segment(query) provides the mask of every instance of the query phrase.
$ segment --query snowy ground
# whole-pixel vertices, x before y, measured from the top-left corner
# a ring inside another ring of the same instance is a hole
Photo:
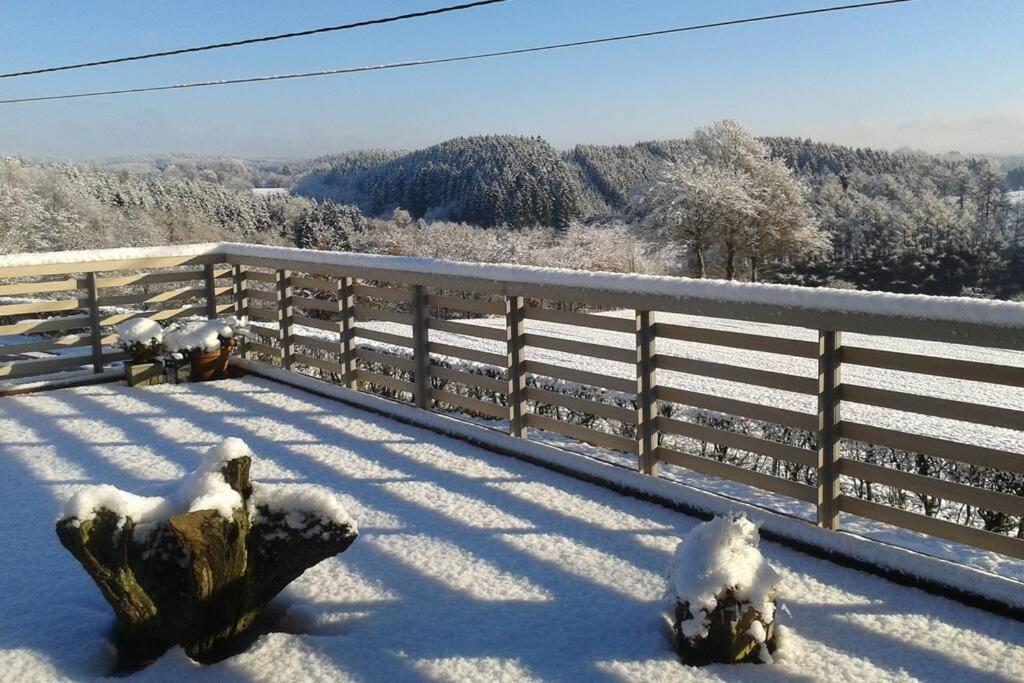
[[[103,642],[111,621],[110,611],[87,576],[56,540],[52,525],[62,500],[84,484],[111,483],[133,491],[178,477],[195,466],[202,451],[227,436],[241,436],[259,456],[253,478],[274,483],[315,482],[337,491],[359,523],[361,536],[348,552],[309,571],[273,605],[282,616],[278,632],[263,636],[249,652],[203,669],[173,651],[137,677],[141,680],[422,680],[937,680],[1003,681],[1024,679],[1024,629],[1014,622],[765,542],[762,549],[783,575],[791,632],[783,662],[768,668],[751,665],[692,670],[678,664],[661,619],[663,574],[677,540],[697,523],[691,518],[441,436],[378,417],[260,379],[131,390],[121,385],[99,385],[0,399],[0,498],[5,502],[0,534],[0,571],[5,580],[4,609],[0,613],[0,680],[86,679],[103,676],[109,665]]]

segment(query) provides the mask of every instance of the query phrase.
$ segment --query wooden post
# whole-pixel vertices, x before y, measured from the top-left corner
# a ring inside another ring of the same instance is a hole
[[[655,398],[656,374],[654,365],[655,347],[654,313],[647,311],[635,311],[636,327],[636,369],[637,442],[638,468],[643,474],[657,475],[657,464],[656,449],[658,445],[658,433],[656,428],[657,404]]]
[[[95,272],[86,272],[87,300],[93,371],[98,374],[103,372],[102,343],[102,333],[100,322],[96,276]]]
[[[232,271],[232,293],[234,304],[234,314],[241,320],[248,318],[249,308],[247,271],[240,265],[234,265]],[[240,355],[244,358],[251,358],[251,353],[248,342],[242,338],[239,342],[239,349]]]
[[[817,497],[817,525],[834,530],[839,528],[838,498],[840,494],[838,463],[841,453],[840,425],[841,413],[841,333],[834,331],[820,331],[819,337],[818,416]]]
[[[342,380],[344,386],[351,389],[356,389],[357,385],[355,378],[355,331],[353,279],[348,277],[341,277],[335,281],[337,297],[338,329],[340,340],[339,358],[344,369]]]
[[[429,350],[428,322],[429,310],[426,303],[426,288],[420,284],[413,287],[412,306],[413,324],[414,394],[415,405],[420,408],[428,409],[432,406],[429,393],[431,388]]]
[[[216,296],[216,289],[215,270],[213,264],[204,264],[204,285],[206,305],[206,313],[208,319],[216,319],[218,315],[218,310]]]
[[[292,330],[293,324],[293,307],[291,277],[291,270],[277,270],[276,275],[277,285],[276,289],[277,309],[277,318],[279,330],[279,339],[282,353],[281,364],[282,369],[290,370],[292,366],[294,339]]]
[[[509,415],[509,434],[526,439],[527,433],[524,417],[526,412],[525,391],[525,348],[523,342],[525,334],[525,306],[523,296],[505,296],[506,344],[507,348],[506,369],[508,376],[508,388],[507,392]]]

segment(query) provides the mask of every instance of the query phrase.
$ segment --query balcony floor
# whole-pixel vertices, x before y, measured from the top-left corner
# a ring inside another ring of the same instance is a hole
[[[80,679],[104,676],[110,665],[103,648],[113,615],[85,573],[58,543],[52,527],[61,501],[83,484],[108,483],[133,491],[176,478],[195,466],[203,449],[227,436],[241,436],[255,452],[254,480],[272,483],[317,483],[338,492],[360,524],[361,536],[349,551],[310,570],[275,601],[278,626],[245,653],[210,667],[199,667],[173,651],[136,678],[167,680],[187,675],[198,680],[698,680],[1024,680],[1024,631],[1019,623],[764,542],[762,549],[783,574],[790,632],[778,665],[687,669],[674,656],[661,615],[664,570],[677,540],[697,523],[695,519],[442,436],[263,380],[244,380],[132,390],[119,384],[97,385],[0,399],[0,573],[4,578],[4,608],[0,613],[0,680]]]

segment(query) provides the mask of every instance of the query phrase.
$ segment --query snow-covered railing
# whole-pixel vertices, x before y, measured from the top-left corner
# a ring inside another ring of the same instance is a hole
[[[418,259],[233,244],[205,245],[0,256],[0,297],[36,297],[36,301],[0,304],[0,335],[33,335],[0,347],[0,357],[17,358],[0,364],[0,378],[34,375],[83,365],[83,355],[19,358],[83,347],[95,372],[121,357],[110,350],[109,326],[136,316],[161,320],[229,311],[250,318],[259,340],[246,344],[245,356],[297,372],[314,371],[353,390],[382,391],[424,409],[455,408],[480,418],[504,421],[510,433],[523,439],[538,431],[635,456],[638,470],[654,476],[662,463],[733,481],[814,505],[819,525],[837,529],[841,511],[1008,555],[1024,558],[1024,540],[843,493],[841,480],[866,482],[1024,518],[1024,485],[997,490],[843,456],[844,440],[896,449],[1024,481],[1024,455],[1007,448],[919,434],[904,427],[841,418],[844,402],[962,424],[1022,435],[1024,414],[1020,409],[842,381],[844,365],[1024,389],[1024,367],[964,357],[948,358],[843,343],[843,333],[933,341],[983,348],[1024,351],[1024,305],[1018,303],[827,290]],[[659,340],[733,349],[801,360],[818,372],[802,374],[659,352]],[[677,418],[671,407],[686,406],[810,433],[817,447],[801,446]],[[812,338],[779,337],[679,321],[663,314],[681,314],[811,329]],[[701,455],[679,445],[690,441],[753,454],[779,465],[766,472]],[[633,405],[586,399],[526,381],[528,376],[607,389]],[[793,402],[761,401],[718,390],[734,384],[793,397]],[[617,431],[590,427],[559,418],[563,409],[625,426]],[[659,379],[673,373],[702,378],[707,388],[696,392]],[[489,376],[438,364],[441,356],[491,368]],[[581,312],[584,307],[633,311],[626,317]],[[578,331],[571,336],[537,331],[541,323]],[[487,391],[485,398],[447,389],[451,383]],[[557,360],[559,354],[594,362],[582,367]],[[364,347],[366,341],[404,352],[388,353]],[[556,409],[543,415],[529,407],[543,404]]]

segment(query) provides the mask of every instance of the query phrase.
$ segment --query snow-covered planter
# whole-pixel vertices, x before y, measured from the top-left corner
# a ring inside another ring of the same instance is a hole
[[[121,667],[132,668],[145,665],[176,644],[197,661],[215,661],[234,646],[233,640],[251,626],[265,604],[308,568],[347,549],[357,537],[357,525],[334,496],[313,487],[280,489],[250,484],[251,452],[242,440],[230,438],[208,451],[199,467],[165,496],[139,496],[108,485],[85,488],[68,501],[56,526],[58,538],[88,572],[116,613]]]
[[[679,654],[684,662],[691,665],[750,662],[771,663],[776,646],[775,623],[775,602],[779,594],[780,575],[764,558],[758,548],[759,538],[757,526],[744,516],[729,515],[712,519],[695,527],[677,547],[668,574],[667,589]]]
[[[236,345],[239,338],[247,338],[250,333],[244,322],[233,316],[227,316],[223,318],[172,326],[164,333],[164,346],[172,360],[188,359],[191,364],[191,380],[196,381],[204,381],[226,377],[230,355]]]
[[[125,364],[125,374],[127,382],[130,386],[150,385],[162,383],[164,375],[162,363],[157,359],[163,349],[163,328],[155,321],[145,318],[136,318],[121,323],[115,327],[118,338],[118,346],[129,355],[130,361]]]

